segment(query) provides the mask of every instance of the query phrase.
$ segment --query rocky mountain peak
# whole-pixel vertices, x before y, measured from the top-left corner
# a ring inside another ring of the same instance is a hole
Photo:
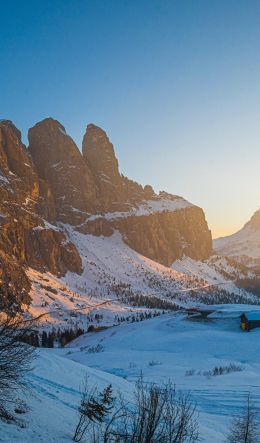
[[[64,160],[62,161],[70,160],[72,155],[80,154],[76,145],[70,137],[66,133],[64,126],[56,120],[52,118],[47,118],[36,124],[36,125],[29,129],[28,135],[29,143],[29,150],[34,158],[36,165],[44,156],[48,157],[47,161],[50,166],[52,161]]]
[[[3,129],[12,131],[16,136],[19,141],[21,141],[21,133],[11,120],[2,119],[1,121],[0,119],[0,129]]]
[[[86,132],[83,139],[82,149],[83,155],[89,164],[92,170],[102,179],[106,181],[110,181],[112,183],[117,184],[120,182],[121,178],[119,171],[118,161],[116,157],[113,145],[110,141],[105,131],[99,127],[93,124],[89,124],[87,127]]]
[[[32,198],[37,198],[38,194],[38,180],[32,160],[27,150],[21,140],[21,133],[11,121],[7,120],[0,120],[0,173],[5,176],[4,183],[13,185],[17,192],[20,196],[21,200],[29,196]]]
[[[30,288],[30,284],[25,271],[28,266],[43,272],[48,271],[59,276],[63,275],[68,271],[80,273],[82,269],[82,261],[76,245],[69,241],[68,232],[62,223],[73,226],[72,230],[97,236],[110,236],[117,230],[129,247],[151,259],[168,265],[185,254],[193,258],[204,259],[210,255],[212,248],[211,234],[208,228],[203,211],[180,198],[166,193],[156,194],[150,185],[143,186],[120,174],[118,163],[113,146],[104,130],[93,124],[88,125],[83,141],[83,155],[60,122],[52,118],[46,118],[30,129],[28,134],[29,144],[28,150],[22,143],[20,131],[8,120],[0,121],[0,223],[0,281],[8,286],[12,282],[15,299],[20,304],[26,302]]]
[[[255,230],[260,230],[260,210],[259,208],[253,215],[250,220],[246,225],[254,229]]]
[[[58,219],[65,222],[78,223],[82,217],[81,213],[88,212],[95,207],[95,196],[96,198],[95,183],[92,174],[87,164],[84,160],[78,148],[70,136],[68,136],[63,125],[56,120],[48,118],[40,122],[30,129],[28,134],[29,144],[29,149],[38,172],[40,178],[47,182],[51,189],[55,201]]]

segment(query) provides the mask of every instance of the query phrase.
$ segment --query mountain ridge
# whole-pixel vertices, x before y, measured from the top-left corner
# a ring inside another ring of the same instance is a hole
[[[229,236],[225,237],[221,237],[213,241],[214,250],[218,253],[222,255],[232,257],[240,262],[257,270],[260,269],[260,209],[258,209],[252,216],[250,220],[237,232]]]
[[[24,302],[29,303],[30,282],[25,271],[28,266],[42,272],[49,272],[58,276],[63,276],[69,271],[80,274],[82,270],[82,260],[76,246],[67,236],[62,226],[67,224],[82,233],[98,236],[111,236],[114,231],[119,231],[126,244],[141,254],[166,266],[185,255],[195,259],[204,259],[210,256],[212,249],[212,239],[203,210],[180,197],[163,192],[156,194],[150,185],[142,186],[121,174],[113,146],[104,130],[93,124],[88,125],[84,136],[82,154],[61,123],[49,117],[30,128],[28,134],[29,145],[27,150],[21,139],[21,133],[12,122],[5,120],[0,121],[0,224],[1,271],[0,278],[2,283],[1,296],[2,305],[7,305],[12,299],[20,307]],[[11,272],[12,265],[18,272]]]

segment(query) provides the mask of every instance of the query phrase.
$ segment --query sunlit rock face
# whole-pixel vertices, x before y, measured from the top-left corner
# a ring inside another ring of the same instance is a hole
[[[98,217],[92,218],[80,227],[81,232],[90,233],[98,235],[111,235],[114,229],[118,229],[122,234],[126,243],[134,249],[146,256],[163,264],[171,265],[174,260],[185,255],[200,259],[206,258],[212,253],[212,242],[211,233],[208,228],[203,211],[189,203],[179,210],[178,204],[174,207],[174,202],[185,201],[179,197],[162,192],[156,196],[152,187],[148,185],[144,187],[119,174],[118,163],[113,146],[104,131],[91,123],[87,128],[83,141],[83,155],[90,167],[96,179],[99,192],[100,205],[104,214],[103,218]],[[147,201],[151,201],[151,210],[142,215],[142,208]],[[157,211],[155,206],[165,201],[165,206],[161,211]],[[135,215],[141,207],[139,216]]]
[[[146,197],[143,187],[137,183],[120,174],[119,169],[118,161],[115,154],[114,148],[105,132],[100,128],[93,124],[87,126],[83,141],[82,148],[83,156],[90,168],[95,178],[98,189],[99,203],[99,211],[104,211],[127,210],[130,204],[135,205]]]
[[[89,124],[83,139],[82,151],[84,158],[88,161],[91,168],[100,179],[104,178],[103,179],[112,184],[117,185],[121,183],[121,176],[119,172],[119,167],[117,157],[116,159],[114,148],[107,135],[104,130],[93,124]]]
[[[38,172],[39,177],[45,181],[50,186],[55,202],[57,219],[66,223],[71,223],[75,224],[79,223],[86,214],[95,210],[97,197],[95,182],[90,169],[81,154],[73,140],[66,132],[64,127],[56,120],[49,118],[38,123],[30,129],[28,134],[29,144],[29,151],[32,157]]]
[[[6,307],[10,305],[13,308],[20,308],[22,304],[29,302],[30,282],[27,277],[25,271],[26,266],[34,265],[38,270],[48,270],[58,275],[64,274],[68,269],[80,272],[81,268],[81,260],[75,248],[71,244],[70,260],[63,251],[66,236],[62,233],[58,235],[52,232],[51,225],[46,228],[42,215],[55,221],[55,208],[49,186],[38,177],[38,172],[28,151],[22,143],[20,131],[9,121],[0,121],[0,128],[0,264],[0,306]],[[40,239],[38,229],[46,235]]]
[[[9,305],[20,307],[22,303],[28,302],[28,294],[30,287],[30,283],[25,273],[22,265],[26,262],[25,239],[24,232],[37,224],[37,218],[34,214],[36,204],[39,194],[38,178],[31,160],[24,145],[22,144],[20,131],[9,121],[1,121],[0,126],[0,233],[0,307],[5,307]]]
[[[211,234],[208,228],[203,211],[199,208],[194,206],[182,210],[157,213],[148,216],[136,217],[130,217],[122,220],[115,224],[123,235],[125,240],[128,245],[140,253],[164,265],[169,266],[176,260],[184,256],[188,256],[195,259],[204,259],[208,258],[212,251],[212,243]]]
[[[41,271],[48,271],[59,276],[63,275],[68,271],[80,273],[82,269],[82,262],[76,247],[66,237],[66,224],[71,225],[80,232],[97,236],[111,236],[116,229],[120,232],[124,240],[130,247],[149,258],[168,266],[176,259],[186,255],[196,259],[205,259],[212,253],[212,240],[203,211],[180,197],[161,192],[157,195],[149,184],[144,187],[121,174],[113,146],[105,132],[100,128],[92,124],[88,126],[83,139],[83,153],[81,153],[60,122],[48,117],[30,129],[28,134],[29,144],[28,150],[22,143],[20,131],[9,121],[0,121],[0,259],[1,265],[0,280],[5,284],[2,288],[13,288],[14,299],[18,306],[29,301],[30,282],[25,273],[25,268],[29,266]],[[8,291],[1,292],[2,301],[12,299]]]
[[[108,213],[103,216],[91,219],[80,227],[80,233],[109,236],[117,229],[122,235],[124,240],[130,247],[143,255],[164,265],[169,266],[177,259],[187,256],[200,260],[208,258],[212,252],[212,239],[210,230],[208,228],[204,213],[201,208],[190,205],[181,209],[175,210],[166,209],[162,211],[152,212],[142,215],[142,209],[145,205],[141,207],[140,215],[135,215],[140,209],[124,213]],[[160,202],[159,198],[153,202]]]

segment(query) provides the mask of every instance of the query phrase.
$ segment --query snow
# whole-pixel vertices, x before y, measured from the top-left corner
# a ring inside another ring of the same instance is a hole
[[[29,308],[29,313],[35,318],[39,317],[39,328],[47,330],[60,327],[67,328],[78,326],[86,330],[90,324],[95,325],[109,326],[117,324],[117,314],[121,317],[127,317],[132,314],[139,314],[149,310],[144,308],[138,308],[124,305],[115,300],[111,300],[108,298],[95,297],[91,292],[81,290],[82,294],[78,291],[75,291],[62,280],[49,273],[41,273],[33,269],[28,269],[27,274],[32,283],[32,288],[30,294],[33,299]],[[103,316],[102,320],[94,319],[97,313]]]
[[[217,239],[213,241],[215,251],[223,255],[232,256],[232,257],[247,256],[253,259],[260,258],[260,230],[253,229],[250,225],[246,226],[238,232],[230,236]]]
[[[45,220],[43,220],[44,222],[44,226],[46,230],[50,229],[52,230],[59,231],[58,227]]]
[[[239,318],[233,318],[232,305],[227,305],[222,312],[224,316],[217,319],[204,321],[187,320],[182,314],[172,314],[163,316],[137,324],[125,325],[95,334],[88,334],[79,338],[70,345],[71,354],[67,357],[84,364],[124,378],[129,381],[134,382],[142,371],[145,381],[151,381],[159,384],[171,379],[179,389],[189,392],[197,403],[200,416],[199,421],[201,425],[201,441],[209,443],[224,443],[226,428],[231,417],[243,407],[246,393],[251,391],[258,410],[260,409],[260,385],[259,381],[260,359],[259,347],[260,329],[249,333],[241,332]],[[204,371],[212,370],[216,366],[229,366],[231,363],[241,367],[241,371],[231,373],[219,376],[210,376],[203,375]],[[101,343],[105,351],[98,354],[89,354],[79,349],[85,346],[93,346]],[[189,370],[194,370],[194,376],[186,375]],[[246,308],[252,310],[252,305]]]
[[[234,299],[234,295],[240,297],[237,301],[241,302],[242,297],[246,303],[253,303],[257,301],[256,297],[236,287],[233,281],[238,275],[236,270],[224,258],[217,258],[204,262],[197,262],[187,257],[175,262],[172,268],[164,266],[145,257],[133,250],[125,244],[120,233],[116,231],[109,237],[85,235],[75,230],[69,225],[59,225],[59,228],[46,222],[44,227],[38,226],[33,229],[61,229],[66,235],[66,241],[72,241],[79,251],[82,261],[83,272],[79,275],[69,271],[64,277],[58,278],[49,273],[40,273],[30,268],[27,273],[32,283],[31,297],[32,301],[29,311],[35,317],[41,316],[41,326],[47,328],[72,325],[76,323],[85,329],[91,324],[95,324],[95,313],[102,314],[103,318],[99,324],[106,326],[117,324],[117,316],[127,319],[129,315],[147,312],[148,308],[130,306],[127,298],[128,294],[138,296],[154,297],[176,304],[180,307],[202,306],[203,296],[207,296],[207,302],[215,303],[219,300],[215,297],[218,289],[226,290],[230,302]],[[215,267],[224,268],[226,273],[224,277]]]
[[[238,269],[234,268],[228,263],[224,257],[214,257],[214,256],[209,259],[204,261],[191,259],[190,257],[183,257],[183,259],[177,260],[173,263],[172,268],[179,272],[202,279],[206,282],[205,287],[211,287],[213,286],[224,289],[230,293],[241,295],[241,294],[246,293],[240,289],[235,285],[235,279],[244,277]],[[225,276],[223,275],[223,271],[225,272]],[[231,278],[228,278],[230,274]]]
[[[45,229],[61,229],[69,240],[75,244],[82,258],[83,271],[81,275],[69,272],[61,278],[31,269],[26,270],[32,283],[32,303],[28,312],[35,317],[40,316],[39,328],[50,329],[78,326],[86,329],[90,323],[107,327],[97,332],[83,335],[63,349],[39,349],[34,369],[28,376],[28,382],[31,389],[30,393],[23,394],[30,408],[22,417],[26,426],[22,429],[0,422],[0,434],[5,436],[3,441],[10,443],[48,442],[53,443],[70,441],[77,421],[77,407],[80,398],[79,387],[85,374],[89,375],[90,384],[95,384],[101,389],[111,382],[115,393],[119,390],[131,401],[135,382],[142,371],[145,381],[160,384],[171,379],[177,388],[190,393],[198,408],[201,439],[201,443],[224,443],[230,418],[244,407],[246,392],[251,392],[258,410],[260,410],[260,354],[259,350],[260,328],[247,333],[240,331],[240,316],[244,311],[250,315],[260,312],[260,306],[227,304],[217,305],[213,295],[218,287],[244,297],[244,301],[256,299],[235,287],[234,280],[244,274],[229,258],[216,256],[204,261],[196,261],[186,257],[173,263],[172,267],[166,267],[141,255],[125,244],[120,233],[116,231],[109,237],[85,235],[75,230],[72,226],[61,224],[57,227],[45,222]],[[192,318],[188,319],[184,311],[164,315],[141,322],[130,322],[132,317],[149,309],[129,306],[124,298],[129,289],[132,293],[153,296],[176,303],[182,308],[193,307],[208,308],[196,298],[204,291],[213,297],[208,319]],[[241,370],[217,376],[209,376],[215,366],[229,367],[231,363]],[[117,317],[130,317],[130,321],[118,325]],[[102,351],[97,353],[89,352],[89,348],[96,348],[99,344]],[[95,313],[102,314],[102,321],[95,320]],[[116,291],[117,286],[121,287],[121,299]]]
[[[194,206],[186,200],[176,196],[175,198],[169,199],[165,198],[161,198],[157,200],[148,200],[139,205],[137,208],[133,208],[129,211],[115,212],[111,212],[103,214],[98,214],[90,216],[87,221],[90,222],[100,218],[104,218],[108,220],[118,219],[133,216],[146,216],[155,213],[167,211],[174,211],[183,209]]]
[[[145,295],[155,295],[162,298],[176,301],[182,305],[188,304],[197,297],[190,292],[195,291],[199,294],[204,290],[208,291],[212,286],[227,290],[231,294],[237,294],[252,302],[255,297],[237,288],[231,280],[224,277],[218,273],[206,263],[198,262],[188,258],[178,261],[173,264],[172,268],[166,267],[145,257],[133,250],[125,244],[120,233],[116,231],[109,237],[85,235],[73,230],[71,226],[67,225],[62,225],[69,238],[76,246],[81,255],[83,266],[83,271],[82,275],[77,277],[73,274],[68,272],[64,280],[68,285],[76,290],[80,287],[87,287],[102,295],[104,288],[109,288],[115,283],[121,283],[128,284],[135,293],[141,293]],[[97,283],[101,278],[103,286],[101,293],[98,287]],[[197,268],[200,266],[204,267],[204,272]],[[193,266],[193,270],[187,268],[188,262],[190,267]],[[77,282],[77,287],[75,284],[75,279]]]
[[[6,177],[5,175],[0,172],[0,181],[3,181],[5,183],[9,183],[9,181]]]
[[[43,219],[44,225],[45,226],[40,226],[40,225],[33,228],[33,231],[51,230],[53,230],[59,232],[59,228],[58,227]]]
[[[115,278],[117,282],[124,282],[132,285],[135,290],[141,290],[146,293],[151,295],[157,292],[156,289],[149,289],[148,284],[143,282],[146,273],[152,273],[152,275],[158,275],[159,280],[168,277],[172,283],[171,290],[175,284],[175,289],[182,289],[181,283],[187,281],[189,285],[190,279],[156,262],[145,257],[133,250],[125,244],[120,233],[116,230],[111,237],[87,235],[82,234],[74,230],[69,225],[65,225],[65,229],[69,238],[76,246],[81,255],[83,262],[83,272],[81,276],[77,276],[69,271],[63,281],[71,285],[75,284],[75,276],[77,281],[77,286],[83,286],[86,281],[89,287],[95,288],[100,277],[107,279],[107,285],[112,285]]]
[[[66,136],[67,136],[67,134],[65,130],[66,129],[64,129],[61,127],[58,128],[61,133]]]
[[[21,428],[11,424],[7,424],[0,422],[0,441],[11,443],[53,442],[71,442],[74,430],[77,423],[77,410],[80,400],[80,387],[85,376],[87,375],[91,386],[96,385],[101,390],[110,383],[114,386],[115,392],[121,390],[127,393],[131,392],[132,386],[126,381],[112,375],[106,374],[98,370],[89,368],[59,356],[55,354],[54,350],[39,350],[34,370],[28,374],[28,383],[30,390],[24,393],[22,397],[29,403],[29,412],[18,417],[24,421],[25,427]]]
[[[260,320],[260,312],[258,311],[254,312],[250,311],[251,312],[247,312],[246,315],[246,316],[249,321]]]
[[[184,392],[190,392],[192,399],[196,401],[199,414],[198,420],[200,425],[201,443],[224,443],[227,430],[231,417],[243,408],[247,392],[251,392],[256,408],[260,411],[260,385],[259,381],[260,361],[259,345],[260,329],[256,329],[247,334],[239,329],[239,318],[234,318],[232,312],[235,306],[227,305],[222,310],[223,317],[201,321],[188,319],[182,314],[169,314],[139,323],[118,326],[95,333],[89,333],[77,339],[64,349],[41,349],[33,371],[27,375],[31,391],[25,395],[30,410],[22,416],[27,427],[21,429],[13,425],[0,423],[1,431],[5,442],[11,443],[48,442],[52,443],[70,441],[77,420],[76,409],[80,399],[79,388],[85,373],[89,378],[89,385],[96,385],[101,389],[111,382],[115,393],[119,391],[131,402],[134,383],[142,371],[145,382],[154,382],[158,384],[171,380]],[[211,370],[216,366],[229,366],[231,362],[242,370],[218,376],[210,376],[203,373]],[[104,352],[94,353],[87,352],[88,348],[101,344]],[[243,307],[249,310],[255,309],[251,306]]]
[[[60,161],[56,163],[50,166],[53,168],[55,168],[61,164],[61,161]]]

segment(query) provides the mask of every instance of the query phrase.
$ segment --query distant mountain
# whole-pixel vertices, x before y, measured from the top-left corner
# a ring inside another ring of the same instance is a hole
[[[230,236],[224,237],[214,240],[213,245],[215,251],[219,254],[226,256],[232,257],[244,264],[248,266],[260,269],[260,210],[257,210],[250,220],[241,230],[234,234]]]

